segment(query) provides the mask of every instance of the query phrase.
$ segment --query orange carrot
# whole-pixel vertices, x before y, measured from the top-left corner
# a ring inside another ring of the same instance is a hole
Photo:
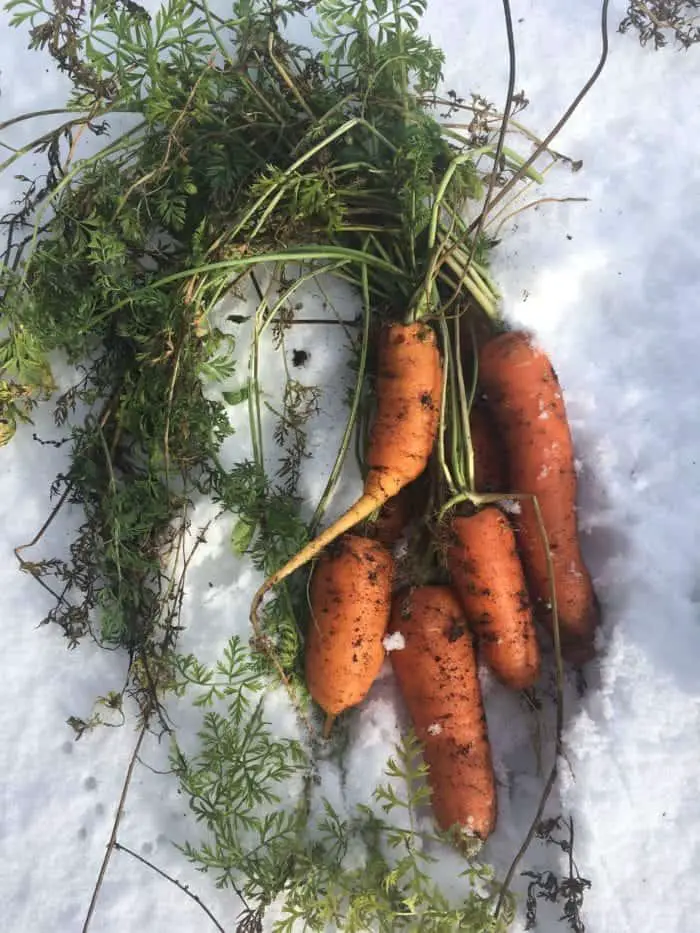
[[[335,522],[303,548],[280,569],[269,577],[255,595],[251,609],[252,624],[257,624],[257,609],[265,593],[292,573],[320,554],[327,545],[368,517],[424,471],[433,447],[439,422],[440,396],[439,392],[441,364],[435,332],[421,321],[409,324],[392,324],[383,329],[379,340],[377,384],[377,408],[371,431],[366,460],[369,468],[361,498]]]
[[[387,547],[393,547],[403,532],[410,520],[414,494],[413,486],[409,485],[400,491],[398,495],[393,497],[382,507],[376,520],[371,527],[373,537]]]
[[[495,826],[497,807],[494,772],[472,638],[456,595],[448,586],[424,586],[401,594],[394,600],[389,631],[403,634],[405,646],[390,653],[391,662],[417,736],[424,746],[425,759],[429,767],[429,781],[432,791],[432,805],[437,823],[444,831],[456,827],[464,837],[475,836],[485,840]]]
[[[430,492],[429,471],[425,471],[420,477],[403,488],[398,494],[387,501],[380,511],[376,520],[368,526],[371,532],[371,536],[380,541],[387,547],[392,548],[414,519],[425,515],[429,508]]]
[[[388,550],[376,540],[353,535],[345,535],[321,557],[313,572],[310,593],[311,615],[306,646],[305,665],[307,685],[314,700],[331,718],[360,702],[366,695],[379,672],[385,656],[383,641],[390,619],[393,576],[393,560]]]
[[[508,520],[496,507],[489,506],[469,517],[456,517],[451,524],[453,540],[448,549],[448,565],[453,585],[470,625],[475,633],[480,653],[486,663],[502,683],[514,689],[522,689],[533,686],[539,677],[540,654],[524,572],[516,546],[515,534]]]
[[[471,440],[474,457],[474,480],[475,490],[481,493],[494,492],[502,492],[507,489],[508,478],[506,461],[502,443],[490,416],[482,405],[474,405],[470,412],[470,420]]]
[[[510,485],[513,491],[537,495],[551,551],[563,657],[575,664],[584,663],[594,655],[594,634],[599,621],[599,609],[592,582],[581,553],[576,518],[577,479],[574,464],[573,444],[560,385],[549,360],[525,332],[511,332],[499,336],[483,346],[479,359],[479,378],[490,409],[500,430],[509,465]],[[552,626],[551,592],[546,551],[539,528],[533,502],[520,499],[520,513],[514,520],[520,549],[535,607],[545,624]]]

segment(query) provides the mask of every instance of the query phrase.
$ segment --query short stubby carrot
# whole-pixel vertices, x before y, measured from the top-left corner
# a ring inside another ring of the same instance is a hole
[[[311,581],[310,594],[311,613],[306,644],[305,667],[307,685],[313,698],[329,717],[334,717],[362,701],[369,691],[382,665],[385,655],[383,644],[390,618],[394,567],[391,553],[378,541],[354,535],[344,535],[329,548],[315,566]]]
[[[473,642],[463,611],[452,588],[444,586],[422,586],[399,594],[394,600],[389,631],[402,634],[405,646],[390,653],[391,662],[418,739],[423,743],[425,759],[429,767],[428,779],[432,792],[431,803],[437,823],[445,831],[457,828],[461,836],[485,839],[495,828],[497,809],[495,778]]]
[[[489,506],[468,517],[456,517],[451,523],[451,541],[448,547],[447,560],[452,583],[476,638],[480,655],[502,684],[517,690],[533,686],[540,675],[540,651],[525,576],[516,544],[515,534],[508,520],[498,508]]]
[[[481,493],[494,493],[506,491],[508,482],[508,474],[505,453],[494,422],[487,410],[482,405],[474,405],[470,412],[470,427],[474,461],[474,483],[475,491]]]
[[[265,581],[254,597],[251,609],[251,620],[257,625],[257,609],[266,592],[302,566],[319,555],[327,545],[368,517],[424,472],[434,445],[440,414],[441,360],[435,332],[424,323],[415,322],[408,324],[389,324],[380,333],[376,387],[377,404],[366,456],[368,469],[363,494],[355,504]]]
[[[479,381],[502,438],[508,461],[510,485],[514,492],[536,495],[539,504],[551,552],[563,657],[575,664],[583,663],[595,655],[594,638],[599,619],[599,609],[591,578],[581,554],[576,515],[577,482],[572,439],[560,384],[548,357],[533,342],[528,334],[518,331],[500,335],[482,347],[479,359]],[[521,499],[519,514],[513,517],[519,545],[537,614],[552,629],[551,589],[546,551],[532,500]]]

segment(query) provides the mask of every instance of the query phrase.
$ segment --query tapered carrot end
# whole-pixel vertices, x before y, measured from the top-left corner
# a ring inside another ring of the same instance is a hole
[[[253,629],[256,635],[260,635],[259,614],[260,606],[264,597],[270,586],[269,581],[265,581],[262,586],[258,589],[253,598],[250,611],[250,621]]]
[[[251,605],[250,620],[256,634],[260,635],[258,615],[261,603],[266,593],[296,571],[320,555],[322,551],[342,535],[367,518],[377,509],[400,490],[401,486],[368,481],[366,485],[368,489],[356,503],[320,534],[306,545],[281,568],[267,578],[254,596]]]
[[[480,852],[484,845],[485,839],[471,831],[460,826],[456,826],[451,833],[451,841],[462,855],[467,858],[475,858]]]
[[[328,739],[332,730],[337,717],[332,714],[327,714],[324,725],[322,734],[324,739]]]

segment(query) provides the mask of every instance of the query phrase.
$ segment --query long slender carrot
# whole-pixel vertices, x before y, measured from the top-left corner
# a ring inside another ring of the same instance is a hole
[[[307,685],[313,698],[329,717],[334,717],[359,703],[367,694],[378,674],[385,656],[383,641],[389,623],[394,566],[392,556],[384,546],[375,540],[354,535],[345,535],[332,545],[319,560],[313,572],[310,593],[311,615],[306,645],[305,668]]]
[[[495,827],[497,808],[495,779],[473,643],[463,612],[453,591],[446,586],[423,586],[395,597],[389,631],[402,633],[405,644],[402,649],[392,651],[390,656],[400,689],[418,737],[424,746],[425,759],[429,766],[429,781],[432,791],[432,806],[438,826],[447,831],[456,827],[463,836],[485,839]]]
[[[599,619],[599,608],[590,576],[581,553],[576,516],[577,483],[572,440],[560,384],[549,360],[527,333],[517,331],[500,335],[482,347],[479,359],[479,379],[489,407],[500,430],[509,465],[510,485],[514,491],[537,495],[551,551],[563,657],[575,664],[583,663],[595,655],[594,638]],[[532,501],[520,500],[521,510],[514,520],[520,550],[538,615],[551,628],[551,592],[546,551]]]
[[[532,687],[539,677],[540,653],[524,572],[517,550],[515,535],[507,518],[495,506],[489,506],[468,517],[456,517],[451,524],[453,540],[448,549],[448,566],[453,586],[477,639],[480,655],[502,683],[514,689]]]
[[[377,409],[371,431],[366,460],[369,468],[362,495],[353,506],[265,581],[254,597],[251,609],[252,624],[257,625],[257,610],[266,592],[315,557],[334,540],[366,518],[421,474],[426,466],[436,437],[440,406],[439,392],[441,365],[439,349],[434,331],[424,323],[415,322],[408,324],[391,324],[383,329],[379,340],[377,386]]]

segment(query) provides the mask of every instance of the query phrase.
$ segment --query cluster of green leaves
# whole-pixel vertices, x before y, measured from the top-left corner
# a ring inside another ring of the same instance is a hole
[[[279,568],[308,541],[308,528],[300,518],[297,499],[266,476],[259,463],[243,460],[223,476],[215,495],[224,508],[235,513],[237,517],[232,536],[233,549],[238,555],[247,554],[253,566],[265,575],[269,575]],[[301,672],[301,658],[302,636],[306,602],[306,579],[302,573],[277,590],[265,606],[264,623],[265,644],[255,646],[261,650],[256,657],[263,670],[268,669],[266,658],[273,654],[282,668],[291,675]]]
[[[486,867],[469,863],[462,876],[466,895],[460,903],[449,903],[431,876],[431,867],[438,859],[439,837],[421,834],[415,827],[415,811],[427,802],[428,792],[416,737],[407,734],[387,765],[387,782],[375,790],[375,808],[359,805],[351,816],[344,817],[325,799],[311,806],[316,781],[313,762],[298,741],[272,736],[265,721],[260,677],[245,648],[234,638],[213,670],[200,665],[193,657],[176,657],[173,677],[176,691],[196,690],[195,703],[205,709],[198,752],[188,756],[175,744],[171,763],[206,838],[199,846],[186,844],[182,850],[199,869],[213,873],[219,886],[232,888],[244,904],[238,929],[260,929],[265,911],[274,900],[282,915],[271,927],[277,933],[290,933],[294,929],[320,931],[331,928],[359,933],[368,929],[479,933],[497,933],[508,928],[511,907],[494,919],[494,883]],[[298,786],[297,803],[290,803],[289,787]],[[398,810],[410,818],[396,820]]]
[[[3,367],[0,400],[6,441],[52,384],[47,359],[57,349],[84,366],[83,379],[57,400],[56,419],[62,426],[80,406],[82,420],[71,428],[73,451],[69,470],[57,479],[54,491],[81,505],[86,515],[68,562],[50,561],[31,565],[33,574],[58,578],[57,601],[47,619],[61,624],[72,642],[91,629],[98,612],[100,639],[147,653],[167,647],[174,639],[181,588],[165,569],[187,526],[188,499],[194,491],[212,492],[226,480],[215,459],[222,440],[231,431],[222,405],[209,401],[202,392],[202,379],[231,375],[230,346],[223,334],[201,324],[202,306],[178,274],[201,264],[211,231],[224,228],[237,193],[249,183],[266,158],[275,157],[281,127],[262,121],[257,103],[265,88],[247,91],[227,69],[209,66],[218,39],[189,3],[173,0],[152,19],[142,11],[103,3],[91,7],[89,24],[61,4],[51,10],[40,4],[13,4],[17,23],[31,19],[33,41],[54,54],[76,82],[75,107],[137,112],[143,121],[95,157],[64,168],[23,219],[30,232],[20,243],[8,242],[3,280],[3,318],[8,332],[0,345]],[[37,238],[41,218],[49,208],[55,212],[44,237]],[[256,151],[243,140],[251,125],[255,125]],[[250,29],[245,2],[237,16]],[[117,55],[103,51],[117,42]],[[87,79],[85,62],[94,73]]]
[[[427,0],[359,0],[327,0],[321,6],[319,20],[313,30],[326,46],[323,62],[328,71],[340,76],[349,70],[366,83],[368,90],[381,90],[390,95],[398,91],[408,107],[409,74],[417,91],[426,92],[434,90],[441,77],[444,63],[444,53],[418,32],[420,21],[426,10]]]
[[[39,0],[11,0],[14,23],[30,25],[32,44],[49,52],[73,81],[72,119],[34,143],[49,154],[49,182],[31,187],[19,213],[10,218],[2,284],[4,334],[0,343],[0,417],[5,441],[52,387],[48,357],[57,350],[82,367],[81,380],[56,400],[56,420],[72,435],[71,467],[56,480],[54,492],[83,507],[86,516],[68,559],[23,564],[57,595],[47,619],[61,624],[72,643],[87,632],[144,658],[164,651],[175,642],[182,594],[181,555],[193,494],[214,494],[241,516],[235,543],[270,550],[269,537],[284,539],[287,556],[300,538],[295,493],[306,442],[304,424],[313,412],[319,390],[288,378],[276,437],[284,449],[278,485],[263,478],[261,456],[255,457],[255,479],[245,490],[219,466],[218,451],[230,428],[223,405],[204,395],[203,381],[231,376],[232,337],[211,326],[207,317],[220,298],[259,265],[275,261],[283,277],[287,260],[298,260],[302,278],[326,270],[359,286],[377,316],[406,307],[434,269],[429,250],[444,236],[448,260],[440,267],[442,288],[459,289],[460,205],[483,190],[473,162],[420,103],[423,91],[435,91],[443,56],[416,32],[425,0],[316,3],[316,31],[326,45],[322,55],[288,42],[282,31],[289,16],[309,11],[299,0],[236,0],[226,21],[191,0],[169,0],[152,16],[136,4],[102,0],[83,9]],[[272,637],[285,643],[285,667],[299,646],[292,601],[285,596],[267,611]],[[95,155],[74,159],[80,133],[106,133],[105,116],[132,124]],[[282,315],[293,281],[274,306],[257,309],[266,326]],[[471,285],[487,300],[489,288],[478,269],[479,252]],[[253,382],[253,422],[260,388]]]

